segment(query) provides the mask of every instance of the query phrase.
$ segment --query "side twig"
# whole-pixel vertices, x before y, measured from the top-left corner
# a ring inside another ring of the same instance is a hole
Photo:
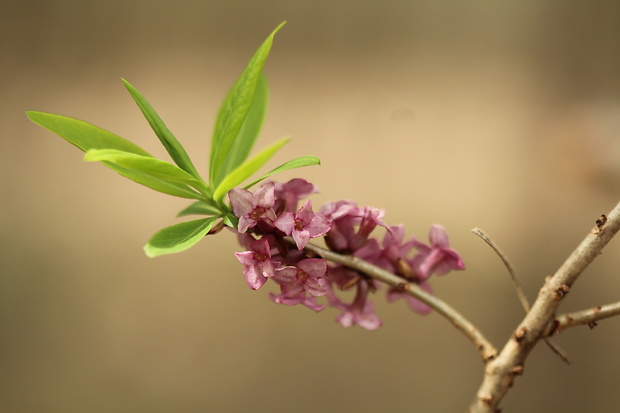
[[[349,255],[343,255],[308,243],[305,249],[314,253],[329,261],[340,264],[363,273],[372,278],[403,291],[428,305],[449,321],[469,339],[476,347],[485,362],[493,358],[497,354],[497,350],[484,336],[473,323],[468,320],[456,310],[440,299],[432,295],[425,291],[416,284],[409,282],[398,276],[382,269],[363,260],[358,257]]]
[[[490,246],[498,256],[504,264],[510,276],[520,302],[525,312],[526,313],[530,311],[530,305],[516,272],[505,254],[500,249],[498,245],[483,231],[479,228],[473,228],[471,231],[478,236]],[[545,338],[544,341],[552,351],[566,363],[570,365],[570,361],[566,352],[549,338]]]
[[[574,312],[562,314],[556,317],[555,322],[551,324],[549,330],[544,333],[547,335],[556,334],[568,328],[576,326],[586,325],[594,329],[597,321],[620,315],[620,302],[617,302],[601,306],[597,306],[592,308]]]

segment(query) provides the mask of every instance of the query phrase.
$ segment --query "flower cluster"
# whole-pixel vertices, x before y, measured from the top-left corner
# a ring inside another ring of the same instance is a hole
[[[299,208],[300,201],[316,191],[316,186],[302,179],[294,179],[286,183],[268,182],[254,192],[239,188],[230,191],[229,195],[233,212],[238,219],[239,242],[247,251],[234,253],[244,267],[243,272],[246,283],[255,290],[261,287],[271,278],[279,286],[280,294],[270,294],[271,299],[277,303],[288,305],[302,304],[318,312],[328,305],[342,311],[335,321],[346,327],[357,325],[369,330],[374,330],[381,326],[381,321],[375,313],[373,303],[367,297],[378,289],[380,285],[366,275],[338,264],[327,264],[326,260],[314,257],[303,250],[311,238],[323,237],[327,247],[335,252],[354,255],[420,286],[428,292],[432,292],[428,279],[433,274],[442,275],[452,270],[463,270],[464,265],[458,253],[449,247],[448,237],[442,226],[431,226],[428,245],[414,238],[406,239],[403,226],[388,226],[382,221],[384,211],[370,207],[361,207],[351,201],[327,202],[315,213],[309,199]],[[395,288],[388,288],[386,297],[390,302],[403,298],[411,309],[420,314],[426,314],[432,310],[425,304]],[[336,291],[355,290],[352,302],[344,301]],[[386,229],[382,242],[371,235],[378,225]],[[326,296],[326,304],[320,304],[316,298]]]

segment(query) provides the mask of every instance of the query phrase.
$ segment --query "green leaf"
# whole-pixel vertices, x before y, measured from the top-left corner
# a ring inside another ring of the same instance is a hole
[[[231,213],[227,214],[223,217],[223,221],[226,226],[236,229],[238,228],[238,218]]]
[[[320,159],[316,157],[312,156],[303,156],[294,159],[283,164],[272,170],[263,176],[243,187],[246,189],[250,188],[259,182],[276,173],[282,172],[288,170],[307,166],[316,165],[320,165]]]
[[[268,103],[268,87],[264,75],[260,75],[256,91],[253,102],[237,136],[234,141],[229,153],[229,155],[220,171],[220,176],[224,177],[246,160],[260,132],[266,114]]]
[[[167,162],[148,156],[144,156],[116,150],[112,149],[93,149],[86,152],[83,160],[90,161],[100,161],[110,168],[116,171],[121,175],[150,188],[163,193],[184,198],[195,199],[201,199],[202,195],[192,189],[188,185],[200,187],[201,184],[190,175],[181,169]]]
[[[209,170],[211,187],[216,188],[225,177],[220,171],[230,156],[230,152],[250,109],[253,102],[263,66],[272,45],[274,36],[284,24],[283,22],[271,33],[259,48],[225,98],[219,110],[215,123],[211,147]]]
[[[150,156],[146,151],[129,141],[121,137],[89,123],[81,120],[60,115],[34,111],[28,111],[27,114],[31,121],[57,134],[83,151],[87,151],[93,149],[113,149],[145,156]]]
[[[214,191],[213,198],[216,202],[221,202],[225,195],[232,189],[238,186],[264,165],[283,145],[287,143],[289,139],[285,138],[278,141],[266,148],[234,170],[224,179]]]
[[[101,161],[104,165],[117,172],[121,175],[138,183],[156,191],[170,195],[188,199],[202,199],[203,196],[188,186],[183,184],[158,178],[152,175],[141,172],[128,169],[107,161]]]
[[[188,155],[183,147],[164,123],[153,108],[139,92],[125,79],[121,79],[134,100],[141,110],[144,116],[159,139],[173,160],[179,167],[198,179],[201,179],[199,174]]]
[[[217,208],[203,201],[196,201],[178,213],[176,217],[180,217],[190,215],[218,215],[222,212]]]
[[[186,250],[194,245],[204,237],[213,226],[218,217],[210,217],[181,223],[162,229],[154,235],[144,248],[146,255],[152,258],[157,256],[180,252]]]
[[[159,179],[186,184],[192,186],[199,186],[199,182],[191,175],[180,168],[172,164],[162,160],[148,156],[144,156],[111,149],[97,149],[87,151],[84,157],[84,161],[107,161],[118,165],[124,168],[152,176]]]

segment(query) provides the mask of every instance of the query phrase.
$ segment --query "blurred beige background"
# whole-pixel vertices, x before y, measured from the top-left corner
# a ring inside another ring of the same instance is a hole
[[[376,299],[384,327],[377,332],[340,328],[331,309],[317,314],[305,309],[278,306],[269,301],[267,288],[253,293],[245,284],[233,252],[239,249],[232,234],[212,237],[185,253],[148,260],[141,248],[154,232],[178,221],[173,217],[187,202],[144,189],[99,165],[82,163],[81,152],[25,119],[24,110],[41,110],[83,118],[128,138],[160,156],[166,156],[118,78],[127,78],[145,95],[205,171],[211,127],[219,102],[260,42],[281,20],[289,21],[277,37],[266,67],[271,89],[270,109],[259,147],[287,134],[294,138],[272,165],[306,153],[320,157],[324,165],[282,175],[282,180],[301,175],[321,187],[313,203],[344,198],[387,209],[386,222],[407,225],[408,233],[425,239],[430,224],[443,223],[466,261],[467,271],[432,280],[437,294],[459,308],[500,347],[523,314],[501,263],[484,243],[468,231],[478,225],[488,232],[511,258],[532,299],[545,276],[553,272],[584,236],[599,215],[609,211],[620,198],[620,2],[535,1],[164,1],[6,0],[0,3],[0,136],[2,140],[0,220],[0,410],[4,412],[463,412],[481,381],[482,364],[471,344],[439,316],[415,316],[402,305],[385,305],[382,293]],[[593,329],[575,328],[556,338],[574,362],[567,368],[542,345],[532,353],[524,373],[503,403],[504,412],[617,412],[620,399],[619,319],[611,319]],[[561,310],[573,310],[620,300],[620,242],[615,240],[572,290]]]

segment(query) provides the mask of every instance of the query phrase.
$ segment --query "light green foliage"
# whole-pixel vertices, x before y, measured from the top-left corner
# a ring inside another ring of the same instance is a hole
[[[216,202],[221,202],[225,195],[232,189],[239,185],[251,176],[271,158],[282,146],[288,142],[288,139],[281,139],[260,152],[256,155],[229,173],[223,181],[218,186],[215,191],[213,196]]]
[[[155,133],[167,151],[170,156],[178,166],[196,178],[202,180],[188,155],[183,147],[169,130],[155,111],[142,95],[128,82],[124,78],[122,80],[127,89],[139,107]]]
[[[218,217],[211,217],[180,223],[163,229],[155,234],[144,248],[146,255],[152,258],[156,256],[184,251],[192,246],[202,239],[209,231],[212,228]]]
[[[60,115],[33,111],[28,111],[27,115],[33,122],[59,135],[69,142],[83,151],[94,149],[114,149],[145,156],[150,156],[146,151],[129,141],[121,137],[89,123],[76,119]]]
[[[284,24],[283,22],[272,32],[259,48],[252,58],[247,66],[226,96],[219,110],[215,123],[211,146],[210,165],[209,171],[211,186],[216,187],[225,177],[223,165],[227,165],[227,169],[232,170],[245,160],[234,155],[231,150],[234,146],[234,140],[253,135],[248,133],[243,135],[239,134],[255,97],[264,63],[270,51],[274,36]],[[236,158],[236,162],[229,162],[230,158]],[[265,99],[262,104],[267,104]]]
[[[232,189],[241,185],[261,168],[289,139],[280,139],[249,159],[249,155],[261,129],[268,103],[268,86],[262,71],[270,51],[274,36],[285,23],[281,23],[267,38],[256,52],[245,69],[227,94],[218,112],[214,126],[209,163],[209,181],[205,180],[200,176],[186,151],[145,98],[126,79],[122,81],[174,163],[155,158],[138,146],[123,138],[89,123],[65,116],[33,111],[27,112],[28,117],[34,122],[60,136],[86,153],[83,160],[101,162],[121,175],[156,191],[175,196],[195,200],[191,205],[181,211],[177,216],[204,215],[208,218],[184,222],[162,229],[154,235],[145,247],[146,254],[150,257],[179,252],[191,247],[206,235],[219,221],[225,225],[236,228],[238,220],[233,214],[230,206],[225,203],[225,196]],[[244,186],[246,189],[275,173],[304,166],[320,164],[319,159],[311,156],[303,156],[285,163],[259,178]]]

